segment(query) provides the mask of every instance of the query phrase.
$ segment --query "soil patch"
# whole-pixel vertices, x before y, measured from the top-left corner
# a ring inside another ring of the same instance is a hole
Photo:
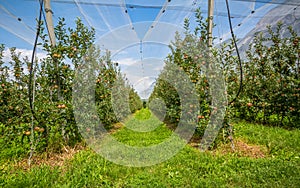
[[[16,164],[15,166],[24,170],[27,170],[35,166],[40,166],[44,165],[52,167],[61,167],[65,165],[65,162],[73,158],[76,153],[82,150],[84,150],[85,147],[81,145],[78,145],[74,147],[64,147],[61,152],[57,153],[49,153],[35,154],[31,159],[31,164],[29,167],[28,162],[28,158],[26,158]]]
[[[112,127],[107,131],[111,134],[112,134],[118,131],[118,130],[124,126],[123,124],[119,122],[120,123],[116,123],[112,125]]]
[[[249,144],[244,141],[240,139],[236,139],[238,140],[234,140],[234,151],[232,148],[231,143],[223,144],[219,146],[218,147],[218,148],[212,151],[215,154],[225,155],[228,154],[233,154],[238,157],[245,157],[256,158],[256,159],[260,158],[264,158],[268,155],[267,148],[263,146],[259,145]]]

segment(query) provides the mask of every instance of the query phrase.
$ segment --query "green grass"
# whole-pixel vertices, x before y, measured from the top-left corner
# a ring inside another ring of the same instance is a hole
[[[102,157],[89,149],[82,150],[78,153],[62,167],[37,166],[27,171],[14,167],[11,165],[1,172],[0,181],[0,187],[300,187],[300,173],[299,146],[300,133],[299,130],[288,131],[283,129],[266,127],[246,123],[242,122],[235,125],[236,137],[254,144],[277,146],[275,152],[270,149],[270,157],[257,159],[245,157],[237,157],[233,155],[214,155],[213,152],[200,152],[196,149],[189,146],[184,147],[180,152],[169,160],[159,164],[148,167],[128,167],[118,165],[106,160]],[[113,134],[118,140],[130,145],[139,146],[146,146],[158,143],[167,138],[172,132],[154,118],[142,111],[136,115],[141,117],[128,120],[124,127]],[[132,122],[144,120],[157,124],[156,128],[151,132],[147,133],[143,132],[137,133],[128,128],[128,122],[130,128]],[[289,153],[289,157],[284,156]]]
[[[132,118],[127,121],[122,129],[114,134],[113,135],[118,141],[131,146],[146,146],[158,144],[160,143],[169,137],[172,133],[173,132],[165,127],[167,126],[150,113],[150,111],[146,109],[142,109],[140,112],[135,115],[135,118]]]
[[[300,130],[297,129],[293,130],[287,130],[282,128],[276,127],[269,127],[242,122],[237,124],[236,131],[236,138],[242,138],[248,142],[251,143],[265,146],[269,149],[269,153],[274,156],[281,157],[285,157],[290,158],[288,157],[300,158]]]

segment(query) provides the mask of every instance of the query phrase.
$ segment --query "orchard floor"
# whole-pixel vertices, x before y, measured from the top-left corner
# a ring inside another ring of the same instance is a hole
[[[224,144],[220,144],[216,149],[204,152],[200,152],[195,143],[187,145],[174,156],[167,161],[154,165],[146,167],[129,167],[118,165],[105,159],[91,149],[80,145],[73,148],[65,147],[60,154],[47,153],[35,156],[32,161],[32,165],[28,167],[26,158],[9,158],[2,152],[10,150],[2,150],[0,164],[1,171],[0,180],[0,187],[300,187],[300,130],[287,130],[279,128],[269,127],[242,122],[234,124],[235,135],[234,138],[234,146],[235,150],[233,151],[230,143]],[[160,123],[155,119],[149,119],[148,123],[156,129],[150,132],[142,132],[137,134],[130,129],[137,130],[139,121],[149,114],[142,111],[136,114],[134,118],[128,120],[123,127],[119,123],[111,133],[117,140],[128,145],[135,146],[147,146],[157,144],[169,137],[172,133],[166,126]],[[2,143],[1,147],[5,147]]]

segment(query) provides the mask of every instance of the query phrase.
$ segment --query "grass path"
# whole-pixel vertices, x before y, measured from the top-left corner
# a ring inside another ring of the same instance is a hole
[[[80,150],[73,158],[65,162],[63,166],[57,166],[43,165],[34,167],[26,171],[17,168],[12,165],[6,167],[5,171],[1,171],[0,182],[0,187],[300,187],[300,161],[299,157],[300,149],[300,130],[289,131],[278,128],[272,128],[255,125],[242,122],[235,125],[236,136],[236,140],[247,142],[249,146],[253,145],[265,148],[266,155],[262,158],[245,157],[239,153],[224,152],[226,145],[221,146],[219,150],[201,153],[197,149],[187,145],[176,155],[169,160],[159,164],[148,167],[128,167],[117,165],[108,161],[88,148]],[[159,143],[169,137],[172,132],[163,124],[150,117],[147,111],[141,111],[132,119],[128,120],[125,126],[120,128],[112,133],[120,142],[135,146],[147,146]],[[150,132],[143,132],[137,133],[131,129],[142,131],[148,129],[138,123],[146,117],[150,118],[148,120],[154,130]]]

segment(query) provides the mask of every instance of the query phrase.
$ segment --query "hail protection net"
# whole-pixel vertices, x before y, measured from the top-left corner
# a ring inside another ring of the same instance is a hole
[[[174,38],[176,31],[182,34],[184,19],[189,18],[191,23],[191,27],[196,24],[194,11],[199,7],[205,19],[208,13],[208,0],[155,0],[151,1],[139,0],[116,0],[112,1],[102,0],[52,0],[51,3],[53,14],[54,23],[56,23],[60,17],[65,17],[67,25],[71,27],[75,26],[74,21],[79,16],[87,26],[95,28],[96,32],[96,43],[103,50],[109,50],[112,54],[112,59],[119,62],[122,72],[127,75],[130,82],[139,92],[143,98],[147,98],[149,94],[148,90],[155,81],[155,79],[164,65],[164,60],[170,51],[168,46]],[[247,45],[247,38],[251,38],[255,32],[264,29],[266,25],[275,23],[283,19],[287,20],[289,25],[299,28],[300,10],[300,2],[297,0],[229,0],[234,34],[240,39],[239,46]],[[16,1],[2,0],[0,4],[0,34],[1,43],[5,43],[9,48],[14,46],[28,53],[32,48],[36,31],[36,20],[39,10],[39,2],[34,0],[20,0]],[[231,38],[226,7],[225,0],[214,0],[214,22],[215,26],[213,30],[214,42],[215,46]]]

